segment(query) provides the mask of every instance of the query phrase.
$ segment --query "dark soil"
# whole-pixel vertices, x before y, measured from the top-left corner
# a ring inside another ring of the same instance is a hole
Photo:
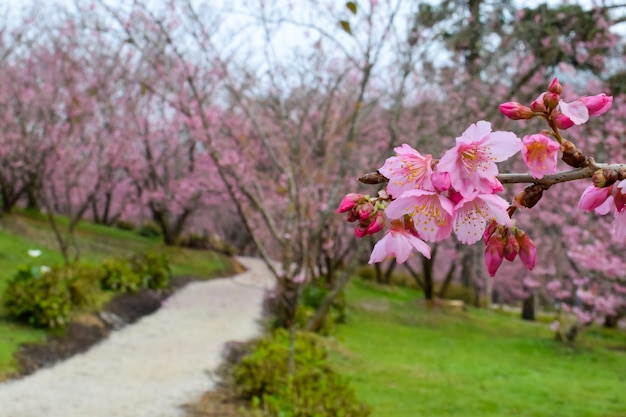
[[[99,313],[85,315],[68,324],[61,334],[48,336],[46,343],[35,343],[23,344],[15,354],[20,367],[20,376],[31,374],[41,368],[48,367],[79,353],[85,352],[94,345],[108,336],[111,331],[133,323],[142,317],[151,314],[160,308],[163,301],[177,290],[195,279],[187,277],[179,277],[172,280],[172,288],[166,291],[145,290],[137,293],[121,294],[114,297]]]

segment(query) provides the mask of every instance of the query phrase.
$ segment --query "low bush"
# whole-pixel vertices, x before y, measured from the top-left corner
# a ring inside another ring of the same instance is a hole
[[[178,240],[178,245],[186,248],[204,250],[210,250],[230,256],[236,255],[237,251],[235,247],[231,245],[217,235],[199,234],[192,233],[183,237]]]
[[[268,417],[365,417],[370,415],[370,407],[357,401],[354,391],[345,380],[332,369],[328,363],[326,351],[317,335],[309,333],[299,333],[296,338],[294,349],[294,372],[289,376],[289,333],[283,329],[278,329],[273,334],[260,340],[252,354],[244,357],[233,369],[233,376],[238,393],[251,401],[252,405]]]
[[[53,328],[62,326],[69,320],[72,303],[72,295],[67,280],[61,279],[60,274],[44,270],[38,266],[25,266],[19,268],[15,275],[10,279],[3,295],[3,302],[10,316],[27,322],[36,327],[46,327]]]
[[[141,236],[148,238],[155,238],[160,237],[162,233],[160,228],[157,224],[152,222],[149,222],[144,224],[137,229],[137,233]]]
[[[115,227],[119,229],[129,231],[133,231],[136,229],[136,225],[133,222],[124,220],[117,220],[115,223]]]
[[[171,280],[171,272],[167,258],[164,254],[150,253],[137,253],[130,258],[129,262],[131,270],[139,276],[142,284],[142,288],[147,288],[156,290],[168,288]]]
[[[145,289],[165,289],[169,287],[171,276],[171,271],[166,256],[162,254],[148,253],[137,253],[126,259],[114,259],[106,260],[102,265],[102,274],[100,280],[102,288],[118,292],[136,292]]]
[[[143,284],[141,276],[132,270],[128,260],[124,259],[110,259],[103,262],[102,267],[102,271],[100,279],[101,287],[104,289],[119,292],[136,292],[143,288]]]
[[[306,284],[302,291],[301,299],[296,314],[296,319],[300,327],[303,327],[315,313],[322,303],[330,291],[327,287],[326,281],[323,276],[311,282]],[[335,330],[336,324],[345,322],[346,314],[346,302],[343,290],[337,297],[333,303],[329,312],[326,316],[322,325],[318,332],[323,335],[331,335]]]

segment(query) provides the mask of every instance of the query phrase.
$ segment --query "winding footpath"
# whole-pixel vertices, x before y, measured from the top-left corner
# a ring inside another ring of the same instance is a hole
[[[260,334],[261,328],[258,321],[261,315],[264,291],[274,286],[270,272],[261,260],[249,258],[237,258],[248,270],[231,278],[191,283],[166,300],[161,309],[132,325],[112,333],[109,337],[86,352],[24,378],[0,384],[0,417],[175,417],[184,415],[183,405],[197,400],[204,392],[213,389],[214,383],[210,375],[219,366],[224,345],[229,341],[243,341]]]

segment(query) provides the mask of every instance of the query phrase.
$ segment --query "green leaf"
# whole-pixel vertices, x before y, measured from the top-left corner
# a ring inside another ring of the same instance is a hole
[[[355,15],[357,14],[357,6],[356,2],[352,1],[349,1],[346,3],[346,7]]]
[[[343,30],[347,33],[351,35],[352,35],[352,31],[349,22],[344,20],[339,21],[339,22]]]

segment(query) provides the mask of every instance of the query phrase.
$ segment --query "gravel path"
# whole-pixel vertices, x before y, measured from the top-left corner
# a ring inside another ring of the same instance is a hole
[[[160,310],[130,326],[114,332],[105,340],[85,353],[21,379],[0,384],[0,417],[173,417],[183,415],[182,405],[193,401],[215,385],[208,374],[220,365],[223,346],[228,341],[249,339],[259,334],[261,329],[257,321],[261,313],[264,290],[273,286],[269,271],[259,259],[237,258],[249,270],[232,278],[191,283],[168,299]]]

